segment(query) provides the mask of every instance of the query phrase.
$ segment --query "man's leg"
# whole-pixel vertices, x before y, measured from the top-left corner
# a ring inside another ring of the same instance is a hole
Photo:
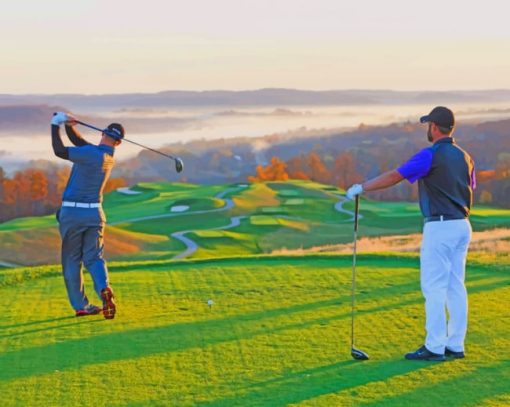
[[[100,225],[89,227],[84,234],[83,255],[85,265],[91,274],[94,282],[94,286],[96,291],[103,302],[103,314],[106,319],[114,319],[116,311],[116,306],[112,289],[109,287],[108,274],[106,263],[103,257],[104,247],[104,242],[103,238],[104,230],[104,223],[101,223]]]
[[[471,237],[471,228],[468,221],[458,221],[455,225],[459,235],[458,243],[452,254],[452,266],[447,295],[447,306],[449,314],[447,348],[455,352],[464,352],[464,341],[467,329],[467,318],[468,312],[467,293],[464,282],[465,278],[465,270],[468,248]]]
[[[438,354],[444,354],[445,347],[447,339],[446,316],[446,300],[450,269],[451,265],[449,259],[449,254],[450,250],[447,243],[444,238],[444,222],[430,222],[425,224],[423,235],[420,260],[421,278],[421,286],[425,301],[426,325],[426,335],[425,346],[431,352]]]
[[[104,224],[87,228],[83,235],[83,259],[85,266],[90,273],[92,277],[96,293],[101,299],[101,291],[109,286],[107,266],[103,257],[104,249]]]
[[[62,241],[61,259],[64,278],[68,296],[71,305],[75,311],[83,309],[90,303],[85,293],[82,269],[82,246],[83,228],[78,225],[73,225],[72,222],[65,222],[60,224],[60,230]]]

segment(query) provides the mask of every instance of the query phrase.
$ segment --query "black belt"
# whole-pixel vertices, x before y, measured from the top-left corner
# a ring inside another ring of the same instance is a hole
[[[438,221],[457,220],[462,219],[466,219],[466,217],[465,216],[453,215],[437,215],[433,216],[425,217],[424,220],[425,223],[430,222]]]

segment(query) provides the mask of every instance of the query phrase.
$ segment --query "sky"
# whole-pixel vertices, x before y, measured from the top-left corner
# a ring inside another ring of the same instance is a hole
[[[80,93],[89,94],[151,92],[170,90],[240,90],[272,87],[316,90],[337,89],[455,90],[493,89],[510,88],[510,3],[505,0],[486,0],[480,3],[455,0],[431,0],[418,2],[410,0],[178,0],[148,0],[133,2],[122,0],[17,0],[3,2],[0,11],[0,45],[2,52],[0,67],[0,93],[22,94],[31,93]]]

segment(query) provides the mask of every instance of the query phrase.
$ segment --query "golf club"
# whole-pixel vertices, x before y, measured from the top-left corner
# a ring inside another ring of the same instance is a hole
[[[355,200],[354,228],[353,251],[352,283],[351,300],[351,356],[356,360],[368,360],[369,356],[364,352],[354,347],[355,316],[355,299],[356,277],[356,249],[357,237],[358,225],[359,203],[359,195],[356,195]]]
[[[175,166],[177,174],[178,173],[182,172],[183,168],[183,163],[182,159],[164,153],[136,142],[124,138],[121,140],[134,144],[138,146],[156,153],[171,159],[175,161]],[[76,123],[92,129],[106,134],[110,136],[110,132],[106,129],[102,129],[86,123],[81,121],[75,120]],[[116,138],[115,136],[112,138]]]

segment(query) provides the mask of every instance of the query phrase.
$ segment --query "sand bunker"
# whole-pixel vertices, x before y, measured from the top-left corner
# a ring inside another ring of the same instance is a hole
[[[189,208],[189,206],[183,205],[177,205],[170,208],[171,213],[172,212],[184,212],[188,210]]]

